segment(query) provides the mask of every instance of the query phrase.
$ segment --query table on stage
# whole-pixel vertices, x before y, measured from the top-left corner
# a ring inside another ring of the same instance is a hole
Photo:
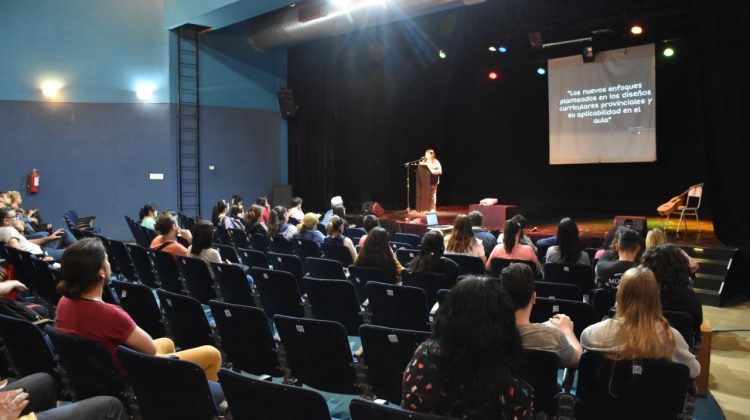
[[[490,231],[502,230],[507,219],[508,219],[515,215],[517,211],[517,205],[499,205],[501,204],[485,206],[485,205],[473,204],[469,206],[469,211],[479,211],[483,216],[483,227]]]

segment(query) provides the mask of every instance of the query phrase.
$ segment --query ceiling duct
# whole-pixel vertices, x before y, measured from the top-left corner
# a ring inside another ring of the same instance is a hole
[[[320,38],[337,35],[363,28],[391,22],[402,19],[445,9],[481,3],[486,0],[320,0],[316,1],[306,1],[253,18],[249,22],[249,41],[256,49],[261,50],[296,44]]]

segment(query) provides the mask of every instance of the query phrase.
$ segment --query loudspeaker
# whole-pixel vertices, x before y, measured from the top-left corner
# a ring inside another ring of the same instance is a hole
[[[647,221],[646,217],[634,216],[619,215],[614,217],[613,225],[615,228],[621,226],[626,226],[640,233],[644,238],[647,233]]]
[[[292,196],[292,185],[273,185],[272,190],[270,202],[272,207],[280,205],[285,207],[289,207],[291,202]]]
[[[279,101],[279,106],[281,113],[282,117],[287,119],[296,117],[297,113],[297,107],[293,95],[293,91],[290,89],[282,88],[277,92],[277,96]]]
[[[378,202],[372,201],[368,201],[362,204],[362,212],[365,214],[373,214],[379,218],[384,215],[384,210],[382,206]]]

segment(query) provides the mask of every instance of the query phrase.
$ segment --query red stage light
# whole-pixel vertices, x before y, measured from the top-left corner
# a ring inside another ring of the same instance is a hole
[[[490,71],[487,76],[490,80],[497,80],[499,77],[499,73],[496,71]]]

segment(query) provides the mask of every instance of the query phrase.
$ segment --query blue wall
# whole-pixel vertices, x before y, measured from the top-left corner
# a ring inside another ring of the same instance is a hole
[[[25,188],[24,178],[33,167],[41,170],[41,193],[24,197],[24,208],[40,208],[47,221],[62,226],[62,212],[73,207],[81,214],[94,215],[104,234],[117,239],[131,239],[122,215],[135,216],[143,203],[156,202],[161,209],[177,207],[175,108],[169,96],[174,94],[174,35],[165,29],[161,0],[7,0],[0,3],[0,25],[13,35],[0,38],[0,128],[3,162],[0,166],[0,190]],[[236,192],[248,197],[269,191],[272,184],[282,182],[282,156],[286,158],[284,128],[278,115],[275,91],[286,79],[285,53],[278,51],[267,54],[254,53],[232,37],[242,35],[241,26],[224,33],[217,31],[206,34],[202,48],[202,94],[209,100],[202,109],[201,128],[203,170],[211,162],[218,170],[202,175],[204,215],[211,214],[207,204]],[[62,90],[54,102],[41,97],[41,81],[52,76],[64,83]],[[135,84],[142,79],[155,84],[157,90],[148,104],[135,97]],[[148,173],[164,173],[164,181],[149,181]]]

